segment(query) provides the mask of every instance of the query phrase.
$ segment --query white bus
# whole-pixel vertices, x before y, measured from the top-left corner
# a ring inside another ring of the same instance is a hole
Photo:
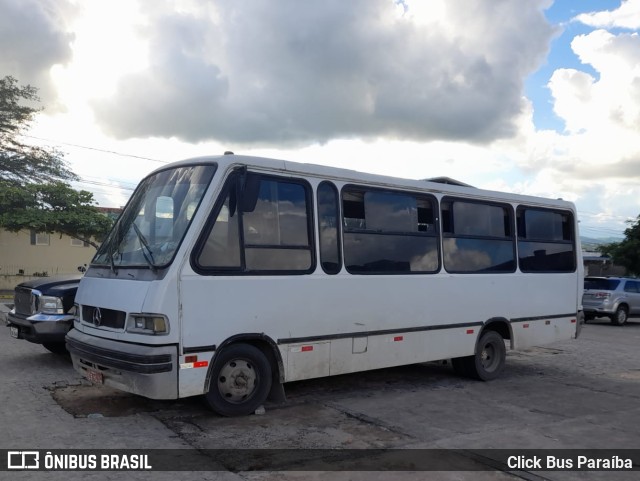
[[[481,190],[469,186],[393,178],[328,167],[232,155],[184,160],[158,169],[142,180],[92,261],[76,293],[77,317],[66,341],[75,369],[92,381],[151,398],[164,400],[203,394],[210,408],[225,416],[251,413],[269,397],[283,400],[285,382],[451,358],[455,371],[482,380],[494,379],[504,368],[506,346],[514,349],[574,338],[578,335],[583,273],[576,209],[570,202]]]

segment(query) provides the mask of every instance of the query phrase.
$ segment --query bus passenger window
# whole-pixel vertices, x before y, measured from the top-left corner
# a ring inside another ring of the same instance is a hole
[[[237,274],[244,273],[310,273],[313,266],[313,255],[310,219],[310,187],[301,181],[291,180],[249,173],[250,179],[246,181],[247,197],[236,200],[239,187],[236,176],[229,181],[224,202],[218,209],[217,216],[205,241],[200,243],[201,251],[196,256],[196,266],[202,270],[223,273],[231,271]]]
[[[253,211],[243,213],[243,218],[246,266],[246,270],[269,271],[304,271],[310,269],[312,260],[310,245],[307,191],[302,183],[269,178],[261,178],[257,202]]]
[[[338,193],[336,187],[332,184],[328,182],[322,182],[317,188],[320,255],[321,265],[324,271],[328,274],[335,274],[339,272],[341,268],[341,260],[339,230],[339,220]]]
[[[490,272],[501,273],[514,272],[516,267],[515,256],[515,247],[512,231],[513,216],[511,206],[457,199],[445,198],[441,204],[441,208],[443,223],[443,252],[445,269],[449,272],[464,273],[477,273]]]
[[[387,274],[430,273],[437,272],[439,268],[438,242],[434,212],[435,200],[429,196],[403,192],[394,192],[354,187],[346,187],[342,193],[344,237],[344,255],[346,269],[353,274]]]
[[[573,230],[573,217],[571,213],[519,206],[517,210],[518,241],[519,261],[520,269],[524,272],[574,272],[576,268],[576,260]]]

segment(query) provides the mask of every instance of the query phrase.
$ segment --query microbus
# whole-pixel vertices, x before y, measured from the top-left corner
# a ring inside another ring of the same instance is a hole
[[[505,367],[505,351],[576,338],[580,327],[583,270],[576,209],[571,202],[490,191],[453,183],[402,179],[316,165],[230,154],[169,163],[146,176],[139,184],[82,278],[76,296],[77,316],[66,340],[74,368],[89,380],[153,399],[175,399],[202,394],[211,409],[224,416],[252,414],[268,398],[283,400],[285,382],[447,359],[458,373],[485,381],[495,379]]]

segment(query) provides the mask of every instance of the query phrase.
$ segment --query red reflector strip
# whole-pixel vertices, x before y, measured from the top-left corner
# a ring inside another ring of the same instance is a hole
[[[466,332],[468,334],[472,334],[474,333],[474,329],[467,329]]]
[[[191,355],[189,356],[185,356],[185,362],[188,363],[193,363],[197,362],[197,355]]]
[[[523,324],[523,328],[529,328],[529,324]]]
[[[302,353],[303,352],[313,351],[313,346],[302,346],[301,349]]]
[[[403,336],[395,336],[393,339],[394,342],[403,341]]]
[[[571,323],[575,323],[578,321],[576,319],[572,319],[571,322]]]
[[[207,367],[208,365],[208,361],[199,361],[192,364],[194,364],[193,366],[194,368]]]

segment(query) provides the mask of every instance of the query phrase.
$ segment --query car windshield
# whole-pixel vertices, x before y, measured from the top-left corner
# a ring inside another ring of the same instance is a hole
[[[120,267],[142,267],[154,270],[159,267],[164,267],[171,262],[199,205],[205,191],[215,171],[215,165],[193,165],[160,171],[146,178],[139,184],[118,220],[97,252],[91,265],[109,266],[114,270]]]
[[[586,278],[584,288],[592,290],[615,290],[620,282],[619,280],[602,278]]]

